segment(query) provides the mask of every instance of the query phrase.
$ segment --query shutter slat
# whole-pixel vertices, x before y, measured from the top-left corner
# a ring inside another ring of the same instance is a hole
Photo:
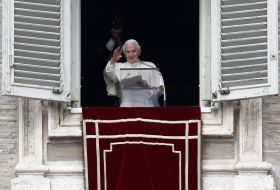
[[[42,59],[56,60],[60,60],[60,54],[52,53],[43,52],[31,51],[27,50],[15,49],[15,55],[17,56],[28,57],[32,57]]]
[[[265,22],[262,23],[245,24],[236,25],[224,26],[223,26],[221,30],[223,34],[224,33],[237,32],[247,31],[262,30],[267,28],[267,23]]]
[[[266,2],[262,1],[264,2],[259,1],[261,2],[245,2],[247,1],[243,2],[239,4],[222,5],[221,6],[223,12],[231,11],[235,10],[239,11],[237,10],[240,10],[255,9],[261,7],[266,7]]]
[[[60,68],[58,67],[40,66],[38,65],[30,65],[19,63],[15,63],[14,66],[16,70],[29,71],[45,73],[55,74],[59,74],[60,72]]]
[[[32,51],[36,51],[50,53],[56,53],[56,54],[60,53],[60,47],[58,46],[56,47],[52,46],[38,45],[34,44],[30,44],[15,42],[17,43],[14,43],[15,50],[16,49],[23,49]]]
[[[255,34],[257,35],[261,33],[259,32],[265,32],[264,34],[266,35],[267,30],[265,29],[255,30],[255,29],[253,30],[248,30],[242,31],[244,30],[238,31],[229,31],[221,32],[221,34],[223,37],[229,35],[236,35],[240,34],[239,35],[248,33],[249,35],[248,34],[247,38],[251,37],[255,37],[254,33]],[[245,37],[241,37],[239,38],[243,38]]]
[[[59,23],[60,21],[60,19],[58,18],[52,18],[44,17],[41,15],[36,17],[36,16],[20,15],[15,14],[15,20],[22,18],[28,19],[32,21],[32,20],[43,21],[49,21],[55,23]]]
[[[261,36],[259,37],[243,38],[236,39],[224,40],[221,41],[223,48],[224,46],[228,46],[245,45],[249,45],[259,43],[267,42],[267,37],[265,36]]]
[[[260,46],[268,44],[266,43],[253,43],[255,44],[240,45],[224,45],[222,48],[222,50],[226,50],[230,49],[239,48],[249,47]]]
[[[32,30],[19,29],[15,29],[15,35],[27,36],[32,37],[32,36],[34,37],[41,38],[52,39],[59,40],[60,38],[60,34],[58,33],[45,32]]]
[[[50,10],[54,12],[60,12],[60,8],[61,9],[59,4],[47,4],[48,1],[44,1],[44,3],[38,3],[28,2],[18,1],[14,1],[15,7],[15,8],[19,8],[35,10],[50,11]]]
[[[257,57],[242,59],[229,60],[227,61],[223,60],[222,63],[222,67],[223,65],[222,70],[223,68],[224,67],[241,66],[243,65],[246,66],[261,64],[267,63],[267,57],[265,56],[261,57]]]
[[[258,21],[260,20],[268,18],[267,17],[267,15],[261,15],[259,16],[253,16],[238,18],[234,18],[222,19],[222,22],[225,23],[232,21],[232,22],[234,21],[238,21],[236,22],[241,21],[252,21],[249,23]]]
[[[38,72],[34,72],[18,70],[16,72],[15,70],[14,76],[16,77],[20,77],[32,79],[32,78],[35,79],[49,80],[58,81],[60,80],[60,74],[43,73]]]
[[[59,33],[60,31],[60,26],[54,26],[38,24],[31,23],[15,22],[15,28],[20,29],[25,29],[41,31],[56,33]]]
[[[54,47],[60,46],[60,40],[51,39],[39,38],[32,36],[33,37],[25,36],[16,35],[14,36],[15,42],[16,42],[32,44],[42,45],[51,46],[56,46]]]
[[[267,17],[263,15],[261,16],[255,17],[257,16],[249,17],[235,18],[227,19],[223,19],[223,25],[224,27],[234,25],[252,24],[255,23],[265,23],[267,18]]]
[[[223,82],[227,82],[236,80],[247,79],[251,79],[258,78],[267,77],[267,70],[263,70],[263,71],[244,72],[236,73],[226,74],[222,74],[222,76]]]
[[[236,53],[243,52],[254,51],[258,50],[262,50],[267,49],[267,43],[260,43],[258,44],[245,45],[231,46],[225,46],[222,48],[222,52],[226,54],[227,53],[231,53],[238,52]]]
[[[42,11],[27,9],[19,8],[15,8],[15,13],[13,13],[17,16],[21,15],[24,16],[36,17],[45,18],[56,19],[60,19],[60,14],[61,16],[60,12],[43,11],[41,10]]]
[[[60,86],[60,82],[58,81],[46,80],[30,78],[18,77],[14,77],[14,82],[20,84],[22,83],[23,84],[37,85],[40,86],[47,86],[51,88],[54,87],[58,87]]]
[[[35,65],[49,66],[54,67],[59,67],[60,65],[60,61],[56,60],[44,59],[42,59],[31,57],[15,56],[15,63],[19,63]]]
[[[267,51],[265,50],[258,50],[256,51],[252,51],[242,52],[238,52],[232,53],[222,54],[222,60],[227,60],[242,59],[258,57],[267,56]]]
[[[222,33],[221,38],[222,36],[222,40],[239,39],[253,37],[258,37],[265,36],[267,35],[267,31],[266,29],[262,29],[260,30],[246,31],[242,31],[226,33]]]
[[[256,3],[265,2],[266,4],[266,0],[245,0],[247,1],[241,0],[222,0],[221,3],[221,5],[237,5],[241,4]]]
[[[256,71],[260,71],[267,70],[267,65],[265,64],[259,64],[255,65],[251,65],[241,66],[223,67],[222,72],[224,74],[230,74],[228,73],[232,74],[244,72],[249,72],[253,70]]]
[[[246,79],[231,81],[227,82],[229,81],[222,82],[222,87],[233,87],[242,86],[240,87],[244,86],[248,86],[252,85],[253,86],[257,84],[264,84],[268,82],[268,81],[267,77],[262,77],[264,78],[256,78],[250,79]]]
[[[59,26],[60,24],[60,20],[58,19],[54,19],[38,17],[25,16],[21,15],[16,15],[15,17],[15,21],[18,22],[39,24],[55,26]]]
[[[267,9],[268,8],[262,8],[258,9],[250,9],[234,11],[227,12],[223,12],[221,16],[222,16],[222,19],[224,19],[237,18],[246,17],[259,16],[266,15]]]
[[[246,11],[240,11],[230,12],[222,13],[222,19],[237,18],[245,17],[256,16],[266,15],[267,11],[266,7],[265,9],[254,9]]]
[[[58,0],[46,0],[48,1],[44,0],[35,0],[36,3],[44,4],[59,5],[60,3],[60,1]],[[34,3],[34,0],[21,0],[21,2],[24,2],[29,3],[27,2],[31,3]]]

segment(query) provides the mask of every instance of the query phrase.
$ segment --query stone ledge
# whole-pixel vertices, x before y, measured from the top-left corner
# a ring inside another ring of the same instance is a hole
[[[259,175],[259,174],[263,175],[267,175],[270,170],[272,169],[272,165],[266,162],[240,162],[236,164],[235,165],[235,169],[237,170],[239,174],[245,174],[247,173],[251,175]]]
[[[27,165],[23,164],[19,164],[15,167],[15,171],[17,175],[44,175],[48,170],[48,166],[44,165],[35,165],[37,164],[31,165],[33,163],[31,163]]]

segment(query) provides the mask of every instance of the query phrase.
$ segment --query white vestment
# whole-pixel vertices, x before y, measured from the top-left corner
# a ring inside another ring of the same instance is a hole
[[[161,75],[154,64],[150,62],[139,61],[134,63],[121,63],[119,62],[111,65],[109,61],[106,66],[104,72],[104,78],[107,85],[107,89],[108,95],[121,97],[121,107],[155,107],[159,106],[158,101],[158,96],[162,95],[163,80]],[[136,84],[140,80],[144,80],[148,83],[148,87],[142,87]],[[126,68],[128,70],[122,70]]]

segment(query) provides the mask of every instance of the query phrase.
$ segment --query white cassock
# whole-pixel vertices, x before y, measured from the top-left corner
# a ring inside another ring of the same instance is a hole
[[[117,96],[121,98],[121,102],[120,107],[155,107],[159,106],[158,98],[162,93],[163,85],[164,85],[162,77],[160,73],[156,68],[154,63],[142,61],[139,61],[134,63],[122,63],[118,62],[111,65],[109,61],[105,67],[104,74],[104,78],[107,85],[107,89],[108,95],[113,96]],[[148,87],[140,87],[136,82],[142,80],[147,81]]]

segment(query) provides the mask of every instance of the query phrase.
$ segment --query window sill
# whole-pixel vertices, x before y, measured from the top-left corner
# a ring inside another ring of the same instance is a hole
[[[211,113],[212,111],[211,107],[201,107],[201,113]]]
[[[82,114],[82,108],[81,107],[79,108],[68,108],[70,109],[70,113],[73,114]]]
[[[82,108],[68,108],[72,114],[82,114]],[[212,112],[212,108],[210,107],[201,107],[201,113],[211,113]]]

